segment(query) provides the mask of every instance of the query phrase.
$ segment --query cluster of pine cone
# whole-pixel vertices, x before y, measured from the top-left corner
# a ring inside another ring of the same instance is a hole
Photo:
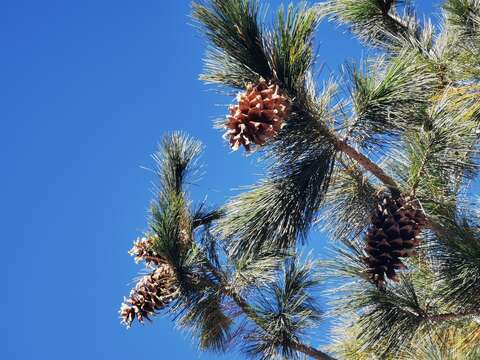
[[[279,86],[273,83],[270,83],[262,78],[256,85],[252,84],[248,84],[245,92],[240,93],[237,97],[238,104],[230,107],[230,113],[227,117],[227,121],[225,125],[226,132],[224,137],[229,140],[230,145],[233,150],[238,150],[241,145],[248,151],[250,151],[252,145],[263,146],[268,139],[275,136],[283,126],[288,115],[289,104],[287,98],[283,95]]]
[[[398,281],[397,270],[405,269],[406,267],[400,258],[405,258],[415,255],[415,248],[419,243],[419,234],[426,221],[424,213],[420,208],[417,201],[409,197],[400,197],[395,198],[391,197],[385,197],[376,210],[373,216],[371,225],[367,232],[365,239],[365,252],[369,255],[363,259],[368,268],[368,273],[371,281],[376,284],[378,288],[385,289],[386,279],[387,278],[393,281]]]
[[[170,264],[153,250],[153,238],[142,238],[134,243],[133,247],[129,253],[134,257],[136,262],[144,261],[149,265],[155,268],[151,273],[141,278],[129,295],[124,301],[119,312],[123,324],[129,327],[136,318],[142,324],[146,318],[149,321],[151,316],[155,315],[158,311],[163,309],[178,296],[178,288],[175,274]]]

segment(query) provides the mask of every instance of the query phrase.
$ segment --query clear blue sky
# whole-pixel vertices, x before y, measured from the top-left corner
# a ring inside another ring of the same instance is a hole
[[[198,355],[191,338],[175,330],[168,319],[157,319],[154,324],[125,330],[119,323],[117,312],[123,296],[128,294],[132,280],[140,269],[127,254],[133,240],[145,230],[147,210],[153,176],[141,166],[152,167],[150,156],[164,132],[180,129],[200,139],[207,145],[203,158],[206,174],[195,189],[194,198],[201,199],[205,194],[214,203],[222,203],[232,194],[231,189],[253,182],[260,170],[252,159],[229,151],[219,132],[212,128],[212,120],[226,112],[223,105],[232,101],[197,81],[205,43],[189,23],[190,1],[144,0],[140,1],[106,0],[2,0],[0,6],[0,36],[2,52],[0,58],[0,158],[2,166],[0,208],[3,250],[1,266],[5,281],[0,302],[3,312],[0,330],[2,359],[82,360],[87,359],[218,359],[212,354]],[[319,32],[319,61],[334,72],[347,58],[359,59],[363,53],[357,42],[330,25],[323,24]],[[320,255],[325,241],[315,235],[309,243]],[[424,10],[431,6],[431,1],[418,1]],[[322,341],[321,334],[313,343]],[[232,359],[231,354],[220,358]]]

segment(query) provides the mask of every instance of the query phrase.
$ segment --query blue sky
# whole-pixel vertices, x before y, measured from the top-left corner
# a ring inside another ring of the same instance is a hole
[[[164,132],[182,130],[202,140],[207,145],[203,158],[205,175],[194,189],[193,197],[198,200],[207,195],[211,203],[223,203],[232,193],[231,189],[252,183],[261,170],[252,159],[229,151],[219,132],[212,128],[212,119],[225,114],[225,106],[232,100],[197,81],[206,44],[189,23],[190,1],[54,0],[37,1],[3,0],[0,5],[0,39],[2,44],[0,102],[0,158],[2,166],[0,211],[4,249],[1,266],[7,284],[0,301],[4,310],[0,333],[2,340],[0,358],[9,359],[160,359],[233,359],[233,355],[220,357],[210,354],[198,354],[190,337],[175,330],[168,319],[159,319],[151,325],[126,330],[119,325],[117,311],[123,296],[128,294],[132,280],[141,269],[127,254],[133,240],[145,230],[148,204],[151,197],[153,175],[141,167],[152,167],[151,155]],[[350,36],[328,24],[322,24],[318,34],[320,63],[325,65],[324,75],[336,70],[347,59],[360,59],[363,50]],[[325,240],[315,235],[308,244],[321,254]],[[421,10],[427,10],[433,2],[420,0]],[[323,341],[321,334],[313,343]]]

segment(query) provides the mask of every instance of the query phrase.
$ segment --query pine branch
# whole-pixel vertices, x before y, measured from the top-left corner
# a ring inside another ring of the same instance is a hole
[[[275,281],[278,271],[287,256],[291,256],[291,254],[287,252],[279,252],[276,249],[255,253],[250,256],[245,256],[233,263],[235,270],[233,276],[230,277],[230,286],[238,292],[248,291],[252,289],[256,289],[266,287]]]
[[[196,228],[202,226],[207,226],[211,224],[211,223],[220,219],[223,215],[223,210],[221,209],[214,209],[210,211],[205,211],[201,205],[195,212],[193,216],[192,224],[194,228]]]
[[[226,296],[230,297],[248,318],[261,328],[268,331],[264,323],[253,307],[249,305],[247,301],[235,290],[230,285],[225,275],[217,268],[207,261],[206,260],[205,265],[216,277],[220,286],[220,291]],[[299,342],[292,344],[294,349],[307,355],[319,360],[335,360],[332,357],[308,345]]]
[[[446,13],[446,18],[447,24],[455,30],[461,36],[462,40],[466,40],[473,41],[477,40],[480,35],[480,2],[476,0],[449,0],[444,3],[443,8]]]
[[[335,140],[337,149],[345,154],[354,160],[360,165],[368,172],[372,174],[388,187],[394,191],[398,191],[399,187],[398,185],[392,177],[385,173],[385,171],[367,157],[352,147],[344,141],[337,138]]]
[[[361,314],[360,324],[364,342],[371,349],[384,353],[396,354],[393,350],[407,347],[414,338],[416,328],[419,332],[419,335],[442,326],[452,322],[464,322],[480,315],[478,304],[477,277],[478,279],[478,240],[473,239],[471,232],[461,229],[448,230],[448,226],[444,224],[441,231],[446,237],[442,242],[446,243],[439,250],[431,249],[430,245],[420,250],[426,254],[408,264],[410,269],[399,284],[393,284],[383,293],[364,280],[365,267],[359,260],[361,248],[353,243],[346,243],[347,247],[339,251],[339,256],[328,263],[328,268],[336,278],[340,277],[354,279],[354,283],[345,283],[337,289],[338,300],[334,314],[343,314],[348,310]],[[424,265],[421,259],[429,253],[434,266],[427,261]],[[453,281],[452,285],[442,286],[444,279]],[[476,229],[470,229],[477,233]],[[438,261],[440,265],[434,265]]]
[[[313,35],[319,23],[319,18],[314,8],[308,8],[305,3],[297,7],[290,3],[286,12],[282,5],[277,12],[273,31],[270,36],[269,42],[270,62],[276,79],[282,84],[282,88],[288,92],[292,98],[298,96],[298,91],[304,89],[306,78],[314,63],[313,40]]]
[[[134,254],[137,258],[150,264],[167,264],[171,280],[175,287],[172,297],[174,304],[171,308],[177,319],[178,324],[191,330],[200,338],[200,348],[223,351],[230,340],[230,325],[232,321],[223,311],[223,296],[231,298],[244,313],[263,331],[277,341],[282,338],[281,334],[270,333],[267,313],[259,314],[240,294],[238,289],[234,288],[222,271],[218,256],[211,256],[208,246],[202,248],[194,242],[193,233],[196,228],[203,227],[207,229],[213,221],[217,221],[222,215],[222,211],[205,211],[201,205],[192,215],[188,211],[188,201],[183,187],[188,169],[192,170],[191,166],[198,152],[197,143],[183,137],[175,135],[164,139],[162,149],[155,157],[157,163],[160,180],[159,196],[152,206],[152,219],[150,224],[152,233],[151,240],[137,245]],[[157,301],[155,291],[165,291],[157,288],[157,277],[152,277],[138,295],[131,302],[132,307],[125,305],[122,309],[122,315],[129,324],[133,319],[133,315],[139,308],[146,318],[165,306]],[[299,311],[299,319],[291,330],[299,329],[309,324],[302,319],[309,310],[308,299],[302,293],[299,298],[293,299],[291,311]],[[294,335],[287,345],[278,342],[275,346],[292,351],[306,351],[317,356],[323,353],[299,342]],[[141,304],[142,295],[155,303],[150,308],[150,303]],[[271,261],[260,264],[260,268],[264,269],[270,266]],[[328,359],[328,357],[316,357],[320,359]],[[300,289],[293,288],[294,292]]]
[[[480,326],[473,321],[466,324],[460,321],[442,324],[435,324],[435,327],[429,329],[425,332],[415,337],[409,346],[404,346],[399,352],[394,354],[390,353],[384,357],[380,357],[367,350],[359,343],[358,338],[362,331],[358,324],[358,317],[354,315],[350,317],[344,317],[339,325],[335,326],[334,331],[334,343],[331,347],[333,353],[344,360],[431,360],[444,360],[448,359],[465,360],[474,360],[478,359],[479,351],[478,341],[480,337]]]
[[[406,132],[421,126],[425,109],[438,85],[437,75],[431,71],[426,63],[419,60],[418,54],[405,51],[388,60],[382,57],[371,63],[365,63],[365,70],[349,67],[351,87],[351,101],[353,122],[344,124],[349,128],[343,140],[352,138],[354,142],[363,148],[380,148],[385,149]]]
[[[458,313],[450,313],[431,315],[427,316],[426,319],[431,322],[440,322],[456,320],[461,319],[467,317],[476,317],[480,316],[480,309],[476,310],[474,310]]]
[[[479,275],[480,273],[480,235],[478,225],[478,219],[472,216],[458,214],[458,209],[445,209],[438,217],[443,229],[443,234],[432,237],[428,243],[429,250],[434,256],[436,260],[434,264],[436,270],[442,286],[442,295],[443,301],[451,306],[456,311],[474,311],[480,309],[480,302],[478,296],[480,285]]]
[[[464,114],[470,110],[463,107],[451,109],[447,89],[446,96],[442,96],[428,109],[425,124],[415,132],[406,134],[407,150],[410,165],[409,184],[414,194],[419,186],[426,187],[430,193],[436,187],[440,189],[446,189],[453,188],[463,181],[475,178],[479,168],[478,162],[479,158],[479,153],[476,147],[477,141],[476,129],[478,125]]]
[[[335,359],[327,354],[320,351],[310,346],[303,344],[295,344],[294,347],[297,350],[305,354],[306,355],[319,360],[335,360]]]
[[[407,7],[405,17],[400,17],[396,12],[396,6],[397,1],[385,0],[330,0],[319,5],[321,14],[329,15],[332,20],[336,21],[341,24],[347,24],[350,28],[359,38],[376,47],[382,47],[395,52],[399,50],[406,45],[414,46],[417,50],[424,51],[423,41],[419,24],[413,16],[413,11]]]
[[[373,182],[371,177],[361,170],[357,163],[339,154],[337,157],[337,163],[336,167],[329,190],[326,195],[324,208],[318,220],[321,224],[321,228],[326,230],[335,241],[356,241],[365,230],[371,221],[371,215],[378,206],[378,196],[380,190],[377,184]],[[331,214],[335,214],[336,221],[331,221]]]
[[[311,91],[298,96],[286,125],[278,135],[269,143],[264,152],[266,161],[269,166],[267,178],[244,193],[230,200],[225,207],[226,215],[217,225],[216,230],[220,237],[227,240],[230,255],[236,258],[249,255],[264,248],[289,249],[300,240],[304,240],[313,220],[321,205],[330,181],[336,153],[329,130],[323,121],[328,115],[327,109],[332,95],[330,90],[326,89],[317,99]]]
[[[210,82],[223,84],[239,88],[243,88],[247,82],[256,82],[261,77],[268,79],[272,79],[272,71],[269,64],[269,60],[266,52],[264,35],[258,21],[261,11],[260,3],[256,0],[208,0],[202,4],[194,2],[192,6],[193,10],[193,16],[200,24],[202,33],[211,41],[212,47],[206,59],[206,73],[200,78]]]
[[[395,194],[399,194],[401,188],[398,183],[379,166],[373,162],[367,157],[344,141],[332,132],[330,132],[329,135],[330,140],[334,142],[338,151],[340,151],[359,164],[364,169],[378,179]],[[427,218],[427,222],[426,227],[430,229],[439,236],[443,236],[444,230],[441,225],[436,222],[435,219]],[[472,127],[468,124],[464,125],[467,131],[471,131]],[[470,163],[464,163],[459,166],[465,165],[470,166]]]
[[[180,193],[188,177],[195,171],[196,165],[196,161],[202,149],[201,143],[186,135],[180,132],[174,132],[163,137],[158,150],[153,156],[156,166],[159,179],[159,195],[170,193],[168,192]]]

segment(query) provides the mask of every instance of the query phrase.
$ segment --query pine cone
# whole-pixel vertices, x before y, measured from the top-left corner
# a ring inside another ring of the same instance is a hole
[[[385,277],[394,281],[399,281],[396,271],[407,268],[399,258],[401,257],[407,257],[415,255],[415,248],[419,243],[419,234],[426,221],[423,211],[419,207],[417,201],[408,197],[401,197],[397,198],[385,197],[379,206],[372,218],[372,223],[366,234],[365,241],[366,241],[365,252],[369,255],[363,259],[369,268],[368,273],[372,281],[381,289],[385,288]]]
[[[227,131],[224,136],[229,140],[232,149],[237,150],[242,144],[248,152],[251,150],[251,145],[254,144],[260,146],[264,145],[268,139],[275,136],[283,126],[288,114],[288,99],[283,95],[279,86],[261,79],[257,85],[251,84],[247,85],[246,91],[237,95],[238,105],[230,106],[230,114],[225,125]]]
[[[128,299],[125,299],[119,312],[123,323],[128,327],[130,327],[135,318],[143,325],[144,319],[150,320],[151,317],[164,308],[177,297],[178,289],[174,271],[168,263],[164,262],[159,265],[152,273],[143,277],[131,291]]]
[[[134,257],[135,262],[138,263],[144,260],[148,265],[153,264],[158,266],[162,261],[161,257],[153,250],[153,246],[154,240],[152,236],[144,237],[137,239],[132,248],[129,252],[130,255]]]

